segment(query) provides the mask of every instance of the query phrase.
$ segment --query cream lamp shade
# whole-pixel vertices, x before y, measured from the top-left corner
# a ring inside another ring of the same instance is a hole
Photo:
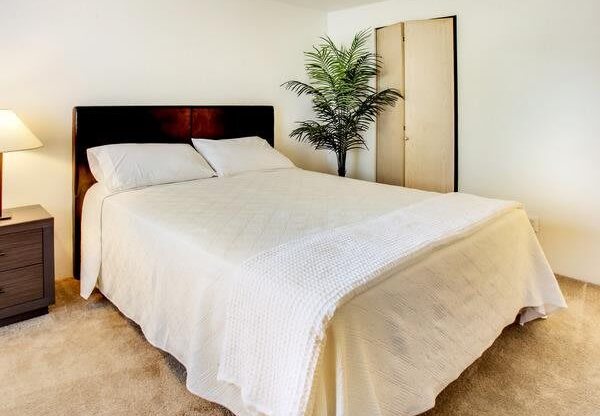
[[[3,153],[8,152],[32,149],[44,146],[41,142],[23,123],[14,112],[0,108],[0,220],[11,220],[10,212],[4,212],[2,209],[2,175]]]
[[[0,109],[0,153],[23,150],[38,148],[44,145],[40,141],[23,123],[13,111]]]

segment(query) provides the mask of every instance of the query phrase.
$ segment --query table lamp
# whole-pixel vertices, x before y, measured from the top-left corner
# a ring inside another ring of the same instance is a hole
[[[12,218],[8,215],[5,215],[2,209],[2,169],[3,153],[8,152],[32,149],[43,146],[39,139],[29,130],[13,111],[0,109],[0,220],[6,220]]]

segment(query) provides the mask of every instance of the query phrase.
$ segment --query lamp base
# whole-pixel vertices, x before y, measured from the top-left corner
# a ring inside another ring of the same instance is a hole
[[[4,153],[0,152],[0,221],[7,220],[11,219],[11,215],[7,212],[2,209],[2,178],[3,158],[3,154]]]

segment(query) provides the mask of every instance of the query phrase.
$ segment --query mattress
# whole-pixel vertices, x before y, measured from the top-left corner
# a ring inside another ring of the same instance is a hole
[[[187,389],[200,396],[224,405],[240,416],[254,414],[236,387],[217,378],[227,303],[235,283],[236,270],[246,260],[278,245],[316,233],[368,220],[434,197],[433,193],[364,182],[296,169],[282,169],[149,187],[110,195],[97,183],[86,194],[82,224],[82,296],[87,297],[95,286],[126,315],[139,324],[149,342],[173,355],[187,368]],[[415,415],[433,406],[436,395],[482,353],[521,310],[525,321],[542,316],[566,305],[545,258],[522,209],[499,217],[472,235],[433,250],[341,307],[330,323],[314,377],[308,414],[320,415]]]

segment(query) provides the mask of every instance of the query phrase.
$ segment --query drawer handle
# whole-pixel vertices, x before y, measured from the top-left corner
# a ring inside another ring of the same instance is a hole
[[[0,288],[0,294],[4,294],[5,292],[3,288]]]
[[[0,252],[0,257],[5,256],[6,253],[4,252]]]

